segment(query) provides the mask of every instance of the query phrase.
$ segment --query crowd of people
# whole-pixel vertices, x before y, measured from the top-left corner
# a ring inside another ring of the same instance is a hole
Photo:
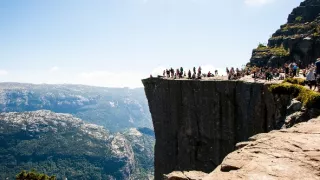
[[[183,67],[177,68],[175,71],[173,68],[165,69],[163,72],[163,77],[177,79],[183,78],[192,79],[200,79],[203,77],[211,77],[218,76],[218,70],[215,70],[215,74],[211,73],[211,71],[205,74],[202,73],[202,69],[200,65],[197,70],[196,67],[193,67],[193,71],[191,72],[190,68],[187,73],[184,71]]]
[[[271,81],[274,80],[283,80],[286,78],[300,77],[301,76],[305,78],[307,83],[310,88],[315,90],[317,86],[320,91],[320,58],[318,58],[315,63],[312,63],[303,69],[301,69],[301,63],[285,63],[284,66],[277,68],[267,67],[262,67],[252,66],[248,65],[240,69],[232,67],[230,69],[226,67],[226,71],[228,80],[235,80],[240,79],[243,77],[248,76],[254,79],[254,81],[261,80]],[[197,67],[199,68],[193,67],[192,72],[190,69],[186,72],[183,67],[178,68],[174,70],[173,68],[165,69],[162,77],[166,78],[179,79],[183,78],[190,79],[201,79],[204,77],[215,77],[219,76],[218,71],[219,70],[215,70],[213,74],[210,70],[209,72],[203,74],[201,66]]]
[[[315,90],[317,86],[320,93],[320,58],[318,58],[316,62],[309,65],[308,66],[308,67],[302,70],[302,73],[305,78],[306,76],[306,80],[309,87],[311,90],[314,87],[313,91],[314,90]]]

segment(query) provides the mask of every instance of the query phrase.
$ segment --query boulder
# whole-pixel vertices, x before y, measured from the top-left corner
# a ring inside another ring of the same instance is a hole
[[[199,171],[175,171],[169,174],[164,176],[164,179],[169,180],[201,180],[206,176],[209,174]]]
[[[302,106],[302,103],[299,101],[295,99],[292,99],[290,104],[287,108],[287,112],[290,114],[301,110]]]
[[[284,126],[282,127],[284,128],[288,128],[293,126],[293,125],[298,123],[299,122],[305,121],[303,119],[303,117],[304,113],[299,111],[294,113],[286,117]]]

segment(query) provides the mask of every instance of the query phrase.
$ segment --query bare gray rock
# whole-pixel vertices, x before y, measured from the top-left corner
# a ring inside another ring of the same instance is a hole
[[[288,113],[290,114],[301,110],[302,106],[302,103],[299,101],[295,99],[292,99],[290,104],[287,108]]]

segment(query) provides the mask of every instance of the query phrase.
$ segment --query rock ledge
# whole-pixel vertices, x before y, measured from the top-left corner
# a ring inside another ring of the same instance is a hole
[[[221,180],[242,179],[266,179],[274,180],[279,179],[283,180],[306,179],[315,180],[320,179],[320,118],[311,120],[308,122],[298,124],[289,129],[285,129],[266,133],[258,134],[252,137],[247,145],[229,154],[215,170],[202,180],[208,180],[217,179]]]

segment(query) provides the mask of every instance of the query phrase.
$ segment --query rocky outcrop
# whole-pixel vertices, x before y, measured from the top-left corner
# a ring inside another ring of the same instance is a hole
[[[162,179],[163,175],[176,171],[185,171],[194,170],[209,173],[218,166],[226,155],[234,150],[237,142],[245,141],[250,137],[256,134],[265,132],[282,127],[287,113],[286,110],[291,101],[291,97],[274,95],[269,91],[267,85],[260,83],[251,83],[239,81],[200,81],[178,80],[169,80],[158,78],[152,78],[143,80],[155,131],[156,140],[155,149],[155,179]]]
[[[177,171],[173,172],[167,175],[166,174],[164,179],[169,180],[200,180],[206,177],[209,174],[199,171]]]
[[[301,3],[299,7],[296,8],[289,14],[287,23],[280,26],[280,29],[276,31],[268,41],[267,47],[260,46],[256,49],[253,50],[252,55],[250,62],[251,65],[262,66],[266,66],[266,65],[274,67],[282,66],[285,63],[294,61],[298,63],[303,67],[315,61],[320,55],[320,15],[319,17],[320,9],[320,0],[306,0]]]
[[[281,180],[308,179],[316,180],[320,179],[320,145],[320,119],[314,119],[307,122],[298,124],[289,129],[285,129],[268,133],[259,134],[250,138],[250,140],[247,145],[236,151],[228,155],[223,161],[220,166],[202,180],[212,180],[216,179],[220,180],[247,179],[260,179]]]

